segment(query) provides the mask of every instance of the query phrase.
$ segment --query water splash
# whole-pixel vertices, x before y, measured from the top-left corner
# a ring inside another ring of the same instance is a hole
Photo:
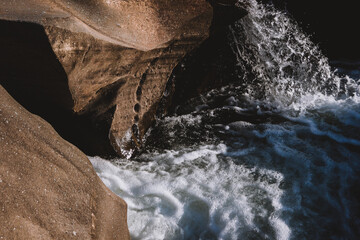
[[[288,16],[272,7],[259,4],[253,0],[249,0],[249,15],[235,24],[231,29],[231,45],[237,56],[237,63],[243,74],[241,82],[212,91],[189,103],[187,115],[166,117],[158,120],[147,138],[147,146],[142,154],[134,161],[114,159],[111,163],[96,157],[90,159],[100,177],[110,189],[128,202],[128,222],[132,239],[360,239],[360,196],[358,188],[360,181],[360,114],[359,79],[355,73],[346,77],[346,71],[334,72],[320,51]]]
[[[237,22],[231,29],[230,43],[234,52],[237,57],[237,64],[244,74],[242,81],[247,94],[254,99],[261,100],[284,106],[299,102],[303,96],[316,95],[331,96],[335,98],[342,97],[359,96],[360,90],[359,86],[360,82],[348,77],[340,78],[334,74],[330,67],[326,58],[315,44],[310,41],[309,37],[305,35],[294,21],[284,13],[277,10],[271,5],[258,4],[255,0],[249,0],[249,14]]]

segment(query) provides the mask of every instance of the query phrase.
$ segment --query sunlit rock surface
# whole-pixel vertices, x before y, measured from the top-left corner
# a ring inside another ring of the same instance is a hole
[[[172,71],[179,61],[190,51],[204,40],[207,35],[208,28],[198,24],[193,30],[174,39],[169,47],[156,49],[146,52],[109,43],[81,33],[75,34],[63,29],[51,27],[45,27],[54,51],[68,76],[69,87],[74,101],[74,111],[79,113],[94,112],[97,117],[113,109],[114,113],[110,131],[110,136],[114,147],[120,155],[128,156],[132,155],[127,151],[140,146],[144,135],[154,117],[157,105],[164,93],[167,81]],[[123,138],[128,131],[131,138]],[[205,24],[210,25],[210,21]]]
[[[81,239],[129,239],[129,235],[126,220],[126,203],[107,189],[96,174],[90,162],[82,152],[59,136],[50,125],[39,117],[30,113],[21,106],[0,86],[0,221],[0,239],[68,239],[72,238]]]
[[[167,81],[173,69],[183,57],[209,36],[209,29],[212,19],[212,7],[204,0],[171,1],[167,0],[125,1],[81,1],[37,0],[21,1],[15,0],[0,3],[0,18],[7,20],[16,20],[35,22],[43,25],[50,44],[57,58],[61,64],[67,76],[69,88],[73,101],[73,111],[79,114],[92,112],[96,119],[104,114],[113,115],[109,136],[114,149],[121,155],[130,157],[134,149],[142,145],[144,135],[154,118],[157,105],[164,93]]]
[[[165,44],[181,33],[186,32],[186,24],[192,22],[196,25],[202,23],[194,22],[199,15],[208,14],[211,10],[210,5],[204,0],[185,0],[180,1],[160,0],[147,0],[143,1],[131,0],[129,1],[119,0],[29,0],[25,1],[21,0],[12,0],[0,2],[0,14],[2,19],[11,20],[18,20],[35,22],[45,25],[51,25],[71,30],[73,32],[82,32],[90,34],[98,38],[124,46],[144,50],[149,50],[163,46],[168,46]]]

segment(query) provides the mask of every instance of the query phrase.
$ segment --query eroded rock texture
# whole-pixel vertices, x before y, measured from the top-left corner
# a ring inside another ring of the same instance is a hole
[[[17,103],[0,85],[0,220],[0,239],[129,239],[129,235],[126,220],[126,203],[106,188],[95,172],[90,162],[84,154],[75,147],[60,137],[49,124],[39,117],[30,113]]]
[[[130,157],[134,151],[142,145],[144,134],[154,119],[157,105],[163,95],[167,81],[173,69],[184,56],[208,37],[212,16],[212,7],[204,0],[181,0],[111,1],[89,1],[73,0],[69,1],[55,0],[28,0],[25,8],[23,1],[15,0],[0,3],[0,18],[8,20],[20,20],[36,22],[43,25],[50,44],[68,79],[68,85],[73,101],[73,111],[79,114],[87,114],[91,113],[94,118],[101,118],[105,115],[113,115],[109,137],[114,148],[121,156]]]
[[[146,51],[156,48],[168,46],[168,42],[173,40],[180,32],[184,32],[183,26],[192,21],[194,25],[199,23],[195,21],[198,16],[205,13],[209,13],[211,9],[205,0],[101,0],[12,0],[0,2],[0,13],[2,19],[11,20],[18,20],[36,22],[48,26],[57,26],[75,32],[81,32],[89,34],[97,38],[123,46],[134,48]]]
[[[173,39],[169,46],[165,48],[160,48],[144,52],[139,50],[124,47],[103,41],[81,33],[75,34],[66,30],[50,27],[45,28],[54,51],[65,70],[69,80],[69,86],[74,102],[74,111],[79,113],[94,112],[96,116],[100,116],[115,107],[110,133],[111,141],[114,147],[121,155],[130,156],[134,148],[141,146],[142,139],[154,116],[158,103],[163,94],[168,79],[173,69],[185,54],[201,43],[207,35],[208,27],[210,23],[208,16],[199,16],[199,22],[203,22],[185,33]]]
[[[72,95],[69,88],[67,75],[62,65],[57,58],[49,42],[49,39],[43,27],[34,23],[29,23],[9,21],[0,21],[0,83],[16,101],[31,112],[42,117],[45,120],[50,123],[63,138],[75,145],[88,155],[99,155],[103,156],[109,154],[115,155],[112,147],[109,143],[108,134],[111,122],[111,114],[105,117],[106,121],[102,122],[95,118],[90,114],[83,114],[81,115],[74,113]]]

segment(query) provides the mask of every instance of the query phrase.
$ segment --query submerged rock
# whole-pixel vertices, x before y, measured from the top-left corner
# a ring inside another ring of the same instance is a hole
[[[72,238],[81,239],[129,239],[129,233],[127,228],[126,217],[127,208],[125,202],[110,191],[97,176],[90,162],[84,154],[75,147],[61,138],[49,124],[39,117],[30,113],[21,106],[0,86],[0,221],[0,239],[68,239]]]

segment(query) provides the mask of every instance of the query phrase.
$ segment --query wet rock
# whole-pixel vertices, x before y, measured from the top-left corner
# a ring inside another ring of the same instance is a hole
[[[90,162],[84,154],[75,147],[61,138],[49,124],[39,117],[30,113],[21,106],[0,86],[0,221],[0,238],[11,239],[130,239],[126,221],[126,203],[106,188],[95,172]]]

